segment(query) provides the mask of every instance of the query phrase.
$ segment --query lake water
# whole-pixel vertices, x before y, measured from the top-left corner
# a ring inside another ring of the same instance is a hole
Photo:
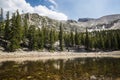
[[[26,61],[21,63],[13,62],[14,61],[2,62],[0,64],[0,80],[120,80],[120,58],[77,58],[75,59],[61,60],[57,60],[39,61]]]

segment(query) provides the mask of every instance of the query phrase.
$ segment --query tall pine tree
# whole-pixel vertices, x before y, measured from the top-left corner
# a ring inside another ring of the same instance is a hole
[[[22,35],[20,34],[22,34],[21,31],[21,18],[19,13],[17,9],[17,13],[16,11],[17,15],[13,14],[12,21],[11,29],[10,40],[9,51],[15,51],[20,48],[20,44]]]
[[[38,48],[38,40],[36,28],[34,25],[31,25],[28,31],[29,33],[28,37],[29,41],[29,49],[32,50],[37,50]]]
[[[86,27],[85,39],[85,46],[86,50],[89,50],[89,34],[87,29]]]
[[[6,17],[6,21],[4,33],[4,39],[9,40],[10,38],[10,33],[11,31],[10,26],[9,13],[10,12],[7,12]]]
[[[60,43],[59,47],[60,45],[60,50],[63,51],[63,33],[62,22],[60,25],[59,38],[59,45]]]
[[[43,49],[44,47],[44,38],[43,29],[40,29],[39,27],[38,32],[38,47],[39,49]]]

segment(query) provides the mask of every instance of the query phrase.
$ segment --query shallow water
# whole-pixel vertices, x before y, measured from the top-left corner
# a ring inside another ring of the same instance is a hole
[[[3,62],[0,63],[0,80],[120,80],[120,58],[77,58],[75,59],[61,60],[57,60],[39,61],[27,61],[20,63],[15,62],[11,61]]]

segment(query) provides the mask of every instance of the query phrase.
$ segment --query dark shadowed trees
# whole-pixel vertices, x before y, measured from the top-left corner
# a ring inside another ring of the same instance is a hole
[[[60,43],[59,47],[60,45],[60,50],[63,51],[63,31],[62,24],[63,26],[62,22],[59,27],[60,27],[59,36],[59,45]]]

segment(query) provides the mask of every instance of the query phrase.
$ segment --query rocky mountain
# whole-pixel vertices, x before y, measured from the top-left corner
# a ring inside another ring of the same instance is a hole
[[[86,27],[90,30],[89,31],[97,30],[110,29],[120,29],[120,14],[110,15],[104,16],[97,19],[89,18],[81,18],[77,21],[73,20],[62,21],[51,19],[45,16],[41,16],[35,13],[32,14],[28,13],[26,14],[22,14],[22,18],[26,17],[24,16],[27,15],[27,17],[29,25],[34,25],[40,28],[44,26],[48,28],[49,30],[49,28],[53,28],[57,30],[59,30],[60,23],[63,23],[63,28],[65,31],[69,31],[77,29],[77,30],[81,32],[82,31],[84,31]]]
[[[112,15],[109,15],[101,17],[97,19],[92,19],[94,20],[91,19],[85,22],[80,22],[79,20],[78,24],[84,27],[88,27],[88,29],[93,30],[107,29],[120,29],[120,14],[116,14]]]
[[[78,22],[86,22],[92,20],[94,20],[94,18],[80,18],[79,17]]]
[[[62,21],[51,19],[45,16],[41,16],[35,13],[32,14],[28,13],[26,14],[22,14],[21,16],[23,20],[26,15],[27,17],[29,26],[30,25],[35,25],[35,26],[40,28],[45,26],[46,27],[49,29],[52,28],[58,30],[59,30],[60,23],[62,23],[64,31],[69,31],[77,29],[79,30],[77,31],[81,31],[82,29],[78,23],[77,21],[70,20],[66,21]]]

